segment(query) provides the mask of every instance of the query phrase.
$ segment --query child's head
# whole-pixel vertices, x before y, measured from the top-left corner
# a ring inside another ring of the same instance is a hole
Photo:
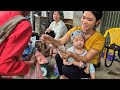
[[[71,40],[73,44],[74,47],[80,48],[84,46],[84,42],[85,40],[83,32],[81,30],[77,30],[72,33],[71,34]]]

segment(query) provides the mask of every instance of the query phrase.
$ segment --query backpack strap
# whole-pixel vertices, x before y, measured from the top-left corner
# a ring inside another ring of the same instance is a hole
[[[22,20],[26,20],[24,19],[28,20],[26,18],[20,15],[17,15],[15,16],[6,22],[1,26],[0,27],[0,44],[9,36],[12,30],[14,30],[14,29],[18,23]]]

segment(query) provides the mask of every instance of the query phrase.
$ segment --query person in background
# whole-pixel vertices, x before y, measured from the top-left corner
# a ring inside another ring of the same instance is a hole
[[[64,36],[67,32],[68,30],[64,22],[63,21],[64,16],[63,11],[53,11],[53,22],[51,22],[50,26],[46,29],[45,33],[51,36],[55,39],[59,39]],[[50,51],[50,55],[54,57],[56,55],[57,51],[54,47],[53,49],[53,47],[50,43],[49,45],[46,46],[48,46],[46,50],[46,53],[49,49]]]
[[[23,75],[27,74],[29,70],[32,65],[36,64],[37,61],[35,55],[32,56],[30,60],[25,61],[21,59],[24,50],[28,44],[29,40],[30,42],[30,38],[32,35],[32,27],[30,22],[26,19],[21,21],[20,21],[12,31],[8,37],[6,37],[6,38],[0,45],[0,76],[16,76]],[[30,11],[0,11],[0,26],[1,26],[7,22],[9,20],[15,16],[18,15],[24,16],[24,17],[30,14]]]
[[[44,34],[40,37],[41,41],[45,43],[49,43],[53,45],[53,46],[57,48],[58,47],[65,44],[66,42],[70,41],[70,37],[71,33],[77,30],[82,30],[82,31],[84,34],[85,39],[85,43],[84,45],[87,51],[86,55],[84,56],[80,56],[74,53],[67,51],[66,53],[62,52],[61,54],[61,58],[60,56],[56,57],[55,58],[58,68],[60,76],[60,79],[64,79],[64,74],[67,78],[72,79],[76,79],[80,78],[79,79],[88,77],[88,75],[84,72],[85,68],[81,68],[80,70],[80,68],[73,65],[64,65],[63,63],[63,59],[69,59],[67,58],[72,57],[74,60],[79,61],[86,63],[89,62],[93,64],[95,68],[96,68],[99,62],[99,58],[101,54],[103,47],[104,47],[105,39],[101,33],[100,33],[96,30],[96,26],[99,25],[100,21],[102,17],[102,11],[85,11],[84,10],[83,15],[81,19],[81,26],[74,27],[69,30],[66,35],[61,38],[57,40],[48,35]]]

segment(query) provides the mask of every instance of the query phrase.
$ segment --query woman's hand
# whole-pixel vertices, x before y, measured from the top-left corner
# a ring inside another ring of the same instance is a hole
[[[45,32],[46,34],[46,32],[50,33],[51,31],[50,27],[49,29],[48,27]]]
[[[60,53],[61,58],[63,59],[67,59],[71,57],[72,56],[72,52],[67,51],[65,52],[59,51]]]
[[[35,56],[36,55],[33,55],[30,60],[29,63],[30,61],[31,65],[35,65],[37,61],[37,60]]]
[[[53,46],[50,50],[50,56],[54,58],[58,52],[59,51],[55,48]]]
[[[89,72],[89,68],[87,66],[86,69],[83,71],[87,74],[91,73]]]
[[[42,37],[41,35],[40,40],[44,43],[50,44],[54,42],[54,38],[49,35],[45,34],[42,34]]]
[[[65,65],[72,65],[72,62],[68,62],[65,58],[63,61],[64,66]]]

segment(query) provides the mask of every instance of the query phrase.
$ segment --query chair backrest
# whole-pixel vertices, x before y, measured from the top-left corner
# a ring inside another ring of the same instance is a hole
[[[112,29],[108,29],[105,33],[104,36],[106,39],[106,43],[110,45],[114,43],[119,46],[120,46],[120,28],[110,28]]]

